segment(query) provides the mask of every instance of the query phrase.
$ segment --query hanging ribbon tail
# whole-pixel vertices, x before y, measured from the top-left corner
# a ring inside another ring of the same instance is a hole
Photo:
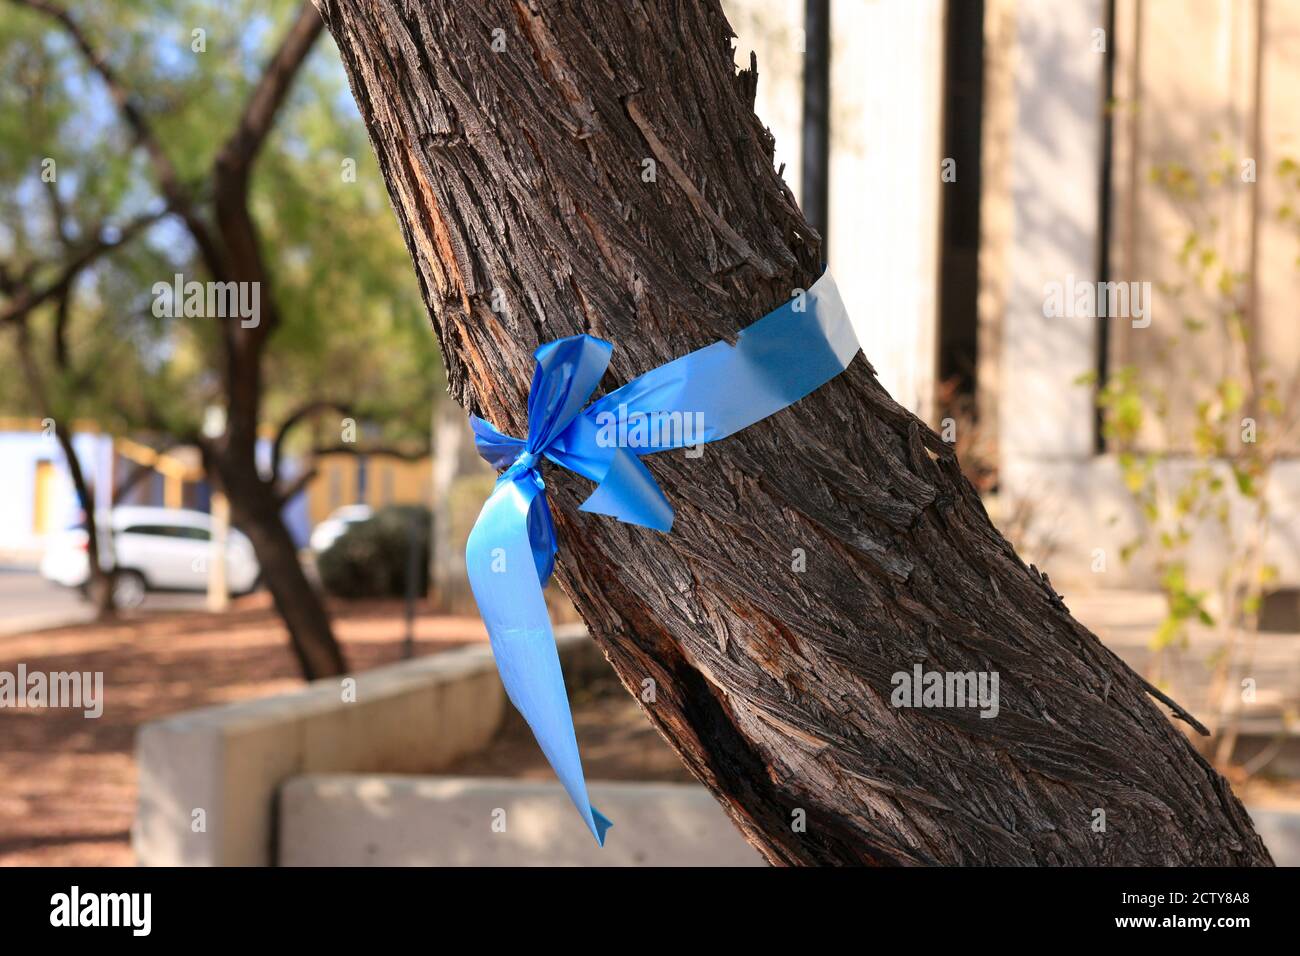
[[[489,635],[498,670],[510,701],[526,720],[547,759],[598,844],[602,846],[610,821],[590,806],[560,662],[534,556],[541,543],[530,540],[529,515],[541,491],[529,476],[500,482],[486,502],[469,537],[466,554],[468,577]]]
[[[613,827],[613,823],[607,818],[592,806],[590,809],[595,827],[593,832],[599,845],[603,847],[607,830]]]

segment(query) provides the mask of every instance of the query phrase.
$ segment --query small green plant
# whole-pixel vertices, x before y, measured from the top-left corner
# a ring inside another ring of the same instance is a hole
[[[1263,594],[1277,577],[1277,569],[1266,561],[1270,517],[1268,493],[1276,462],[1296,432],[1295,401],[1300,375],[1289,369],[1289,396],[1282,398],[1277,371],[1251,347],[1248,278],[1223,259],[1210,239],[1220,228],[1212,207],[1221,191],[1235,187],[1241,165],[1228,149],[1221,149],[1201,173],[1177,163],[1154,167],[1149,178],[1185,216],[1186,230],[1176,256],[1181,282],[1160,285],[1166,301],[1184,313],[1174,333],[1167,330],[1155,358],[1210,335],[1223,352],[1222,375],[1178,382],[1180,401],[1191,397],[1191,416],[1174,415],[1170,395],[1132,364],[1115,369],[1098,390],[1097,401],[1103,415],[1103,435],[1116,454],[1124,484],[1140,517],[1138,534],[1123,546],[1120,557],[1127,563],[1141,550],[1152,556],[1167,612],[1152,637],[1157,682],[1168,654],[1187,650],[1192,625],[1213,629],[1219,644],[1210,658],[1209,702],[1217,740],[1215,759],[1226,764],[1235,745],[1242,704],[1237,695],[1225,703],[1230,680],[1250,669]],[[1300,194],[1300,164],[1286,158],[1274,170],[1288,198],[1275,213],[1284,222],[1298,222],[1293,197]],[[1192,583],[1189,560],[1194,549],[1206,546],[1210,535],[1223,558],[1217,580]],[[1186,304],[1195,292],[1199,308]]]

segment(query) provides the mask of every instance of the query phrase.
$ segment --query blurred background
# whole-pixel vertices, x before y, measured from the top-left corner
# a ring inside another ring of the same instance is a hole
[[[502,699],[464,578],[463,543],[493,476],[476,457],[462,412],[444,398],[441,365],[409,260],[334,47],[309,6],[290,0],[130,0],[106,6],[63,0],[0,0],[0,369],[0,671],[102,672],[105,712],[0,709],[0,864],[483,862],[492,854],[460,830],[426,833],[432,804],[474,814],[517,804],[523,819],[550,820],[549,771]],[[1296,295],[1300,290],[1300,3],[1264,0],[724,0],[741,66],[758,57],[758,114],[775,135],[777,163],[817,229],[868,356],[888,390],[952,443],[995,522],[1110,647],[1214,730],[1201,747],[1239,789],[1278,859],[1300,860],[1300,491]],[[661,785],[686,854],[753,862],[626,695],[571,626],[562,640],[589,777],[617,783],[614,804]],[[587,863],[585,845],[534,845],[544,859]],[[678,861],[668,836],[627,862]],[[413,821],[396,839],[375,815]],[[556,595],[558,620],[577,621]]]

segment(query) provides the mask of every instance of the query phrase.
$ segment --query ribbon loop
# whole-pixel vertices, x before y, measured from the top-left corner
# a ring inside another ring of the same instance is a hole
[[[613,347],[609,342],[587,335],[579,335],[557,340],[540,346],[534,354],[537,363],[530,391],[528,405],[529,433],[526,444],[527,452],[542,454],[553,441],[581,412],[607,368]]]
[[[587,334],[560,339],[538,347],[528,402],[528,438],[507,436],[482,419],[470,416],[477,448],[483,459],[503,470],[472,531],[466,548],[468,574],[508,696],[527,721],[553,769],[599,845],[611,823],[590,805],[558,656],[542,590],[551,575],[558,544],[539,466],[544,458],[598,483],[580,509],[665,532],[671,530],[674,511],[640,457],[657,451],[695,446],[722,439],[796,402],[842,372],[858,352],[857,337],[828,271],[808,290],[741,331],[735,346],[720,341],[644,374],[587,406],[608,366],[613,345]]]

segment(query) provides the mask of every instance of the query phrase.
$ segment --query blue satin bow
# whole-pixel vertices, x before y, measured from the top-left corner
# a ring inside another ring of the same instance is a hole
[[[468,574],[508,697],[527,721],[550,764],[599,844],[612,824],[589,803],[562,673],[542,590],[551,575],[558,546],[540,468],[546,459],[598,483],[580,509],[666,532],[672,528],[673,510],[639,456],[719,440],[796,402],[844,370],[858,352],[858,340],[828,271],[809,289],[743,330],[734,346],[720,341],[652,370],[584,408],[608,366],[613,345],[587,334],[565,338],[539,346],[528,402],[528,439],[507,436],[482,419],[470,416],[478,450],[489,463],[504,468],[471,533],[467,545]]]

